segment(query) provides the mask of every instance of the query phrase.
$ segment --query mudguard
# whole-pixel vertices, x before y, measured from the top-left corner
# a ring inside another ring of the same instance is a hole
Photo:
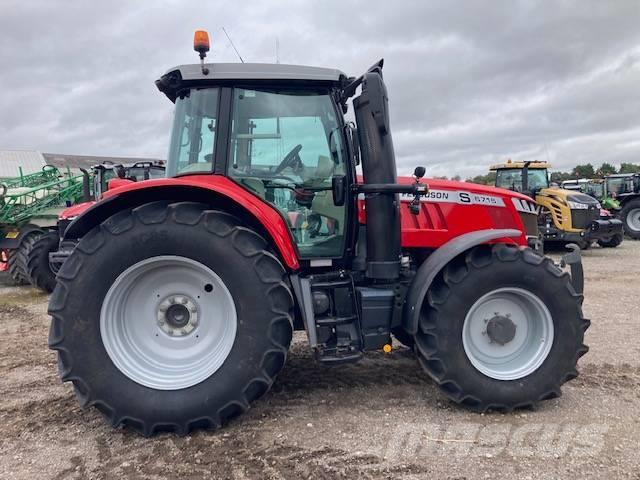
[[[36,225],[27,224],[21,227],[9,227],[0,229],[0,249],[5,249],[9,250],[18,248],[24,236],[33,231],[40,231],[43,229]]]
[[[509,229],[488,229],[475,231],[454,238],[432,253],[418,269],[413,279],[405,298],[402,320],[402,326],[409,334],[416,334],[418,327],[420,309],[428,291],[434,279],[444,266],[457,256],[475,246],[494,240],[512,238],[519,239],[522,235],[521,230]]]
[[[270,241],[286,266],[291,270],[299,269],[298,255],[287,224],[280,214],[270,205],[225,177],[218,175],[191,175],[185,177],[149,180],[128,184],[105,192],[103,199],[91,206],[73,220],[64,233],[64,239],[80,239],[91,229],[119,211],[155,201],[192,201],[210,204],[215,208],[226,209],[229,213],[239,216],[260,230],[267,240]]]

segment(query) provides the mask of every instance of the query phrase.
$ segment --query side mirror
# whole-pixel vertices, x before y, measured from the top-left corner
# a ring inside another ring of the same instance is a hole
[[[414,171],[414,177],[416,177],[416,179],[420,179],[425,176],[426,171],[425,167],[421,166],[417,166]]]
[[[344,175],[336,175],[332,177],[332,191],[333,201],[336,206],[342,206],[346,203],[347,189],[347,177]]]

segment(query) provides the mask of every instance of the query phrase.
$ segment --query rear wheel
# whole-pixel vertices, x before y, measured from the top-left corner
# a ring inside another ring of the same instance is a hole
[[[588,349],[583,343],[584,332],[590,323],[581,316],[581,296],[574,292],[568,277],[551,262],[530,250],[502,245],[477,247],[452,261],[436,278],[421,309],[420,325],[416,337],[416,351],[423,367],[451,400],[479,411],[491,409],[509,411],[515,408],[532,406],[539,401],[559,396],[561,384],[577,376],[576,362]]]
[[[614,248],[618,246],[622,243],[623,239],[623,235],[622,233],[618,233],[609,238],[600,240],[598,240],[598,243],[601,247],[606,248]]]
[[[19,285],[28,285],[31,283],[27,263],[28,256],[31,249],[36,240],[44,233],[40,230],[32,230],[21,237],[18,247],[9,251],[8,264],[10,274],[14,280]]]
[[[640,198],[629,202],[623,207],[620,213],[620,218],[624,223],[624,227],[625,233],[634,239],[640,239]]]
[[[27,255],[27,271],[32,284],[36,287],[49,293],[51,293],[55,287],[56,281],[56,276],[59,266],[49,262],[49,254],[57,250],[59,245],[59,236],[57,231],[51,231],[38,237],[32,245]]]
[[[183,434],[199,428],[217,428],[234,416],[247,410],[250,403],[268,390],[285,361],[292,334],[292,297],[284,278],[285,271],[278,259],[270,253],[264,239],[226,213],[210,210],[199,204],[157,202],[115,215],[85,236],[61,268],[49,306],[52,317],[49,346],[57,351],[62,380],[73,382],[78,399],[83,406],[96,406],[113,425],[125,424],[148,436],[163,430]]]

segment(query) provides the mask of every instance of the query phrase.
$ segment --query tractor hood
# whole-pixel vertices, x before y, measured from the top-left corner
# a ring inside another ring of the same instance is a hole
[[[421,199],[419,213],[415,216],[408,207],[414,197],[410,195],[399,195],[402,201],[401,212],[401,239],[403,248],[437,248],[458,236],[474,231],[489,229],[516,229],[521,231],[522,235],[516,242],[522,245],[527,245],[527,237],[537,237],[537,211],[535,203],[527,196],[516,192],[494,187],[465,182],[425,178],[422,182],[428,186],[429,193]],[[360,224],[367,224],[365,203],[362,198],[358,202],[359,218]],[[407,184],[416,182],[413,177],[398,177],[398,183]]]
[[[531,202],[531,198],[521,193],[492,186],[478,184],[467,182],[440,179],[430,178],[422,181],[427,184],[430,190],[444,189],[449,190],[458,190],[480,194],[491,195],[508,198],[514,198],[525,201]],[[416,182],[413,177],[398,177],[398,183],[407,184]]]
[[[548,187],[550,188],[545,188],[537,192],[537,197],[548,197],[555,198],[564,203],[571,202],[589,205],[599,205],[599,202],[594,197],[574,190],[564,189],[556,187]]]

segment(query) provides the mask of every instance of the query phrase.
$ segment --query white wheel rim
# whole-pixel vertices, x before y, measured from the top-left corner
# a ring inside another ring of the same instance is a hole
[[[146,259],[131,266],[116,279],[105,296],[100,315],[100,331],[103,343],[108,355],[120,372],[140,385],[161,390],[177,390],[196,385],[213,375],[223,364],[232,349],[237,329],[237,315],[232,296],[221,278],[207,266],[188,258],[176,256],[159,256]]]
[[[640,208],[634,208],[629,211],[627,215],[627,224],[629,228],[635,231],[640,231]]]
[[[469,360],[476,369],[488,377],[500,380],[515,380],[529,375],[538,369],[545,361],[552,347],[554,335],[553,319],[548,309],[542,300],[531,292],[523,289],[510,287],[497,289],[486,294],[476,301],[467,314],[463,326],[462,338],[464,350]],[[497,327],[505,328],[514,335],[509,340],[502,344],[507,339],[496,335]]]

